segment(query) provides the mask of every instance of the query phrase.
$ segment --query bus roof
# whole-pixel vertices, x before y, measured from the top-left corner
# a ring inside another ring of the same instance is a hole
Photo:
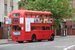
[[[11,14],[16,13],[30,13],[41,14],[53,14],[50,12],[46,12],[48,11],[43,12],[41,11],[37,11],[25,10],[14,10],[16,11],[12,11]]]

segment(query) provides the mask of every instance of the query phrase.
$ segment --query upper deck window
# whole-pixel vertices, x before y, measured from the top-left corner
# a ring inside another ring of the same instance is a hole
[[[40,14],[36,14],[36,18],[40,18]]]
[[[26,13],[25,16],[27,17],[31,17],[31,14],[30,13]]]
[[[41,18],[44,18],[44,14],[43,15],[42,13]]]
[[[18,13],[14,14],[13,13],[12,17],[19,17],[21,15]]]
[[[35,15],[34,13],[33,13],[31,13],[31,17],[33,17],[34,19]]]
[[[52,15],[50,15],[50,18],[52,18]]]
[[[46,18],[49,18],[49,15],[45,15]]]

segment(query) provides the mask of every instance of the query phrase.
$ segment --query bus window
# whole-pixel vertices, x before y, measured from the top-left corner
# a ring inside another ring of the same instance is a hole
[[[32,28],[31,26],[31,30],[35,30],[35,29],[34,25]]]
[[[26,17],[30,17],[32,16],[28,13],[26,13],[25,15]]]
[[[52,23],[52,19],[51,18],[50,23]]]
[[[52,23],[52,19],[48,19],[48,23]]]
[[[41,18],[44,18],[44,14],[43,15],[42,13]]]
[[[40,14],[36,14],[36,18],[40,18]]]
[[[21,15],[18,13],[14,14],[13,13],[12,17],[19,17]]]
[[[13,26],[13,31],[21,31],[21,26]]]
[[[40,19],[40,23],[44,23],[44,19]]]
[[[49,18],[49,15],[45,15],[46,18]]]
[[[35,28],[38,30],[40,30],[40,27],[38,26]]]
[[[35,18],[35,14],[33,13],[31,13],[31,17]]]
[[[41,30],[45,30],[45,27],[41,27]]]
[[[51,28],[47,27],[46,26],[46,30],[49,30]]]
[[[51,19],[52,17],[52,15],[48,15],[50,16]]]

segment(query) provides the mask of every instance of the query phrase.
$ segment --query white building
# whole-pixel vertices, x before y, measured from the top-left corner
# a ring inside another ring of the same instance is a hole
[[[0,23],[2,23],[5,21],[5,17],[8,17],[11,11],[16,10],[18,10],[18,7],[17,2],[21,0],[0,0]],[[1,25],[2,24],[0,24],[0,25]]]

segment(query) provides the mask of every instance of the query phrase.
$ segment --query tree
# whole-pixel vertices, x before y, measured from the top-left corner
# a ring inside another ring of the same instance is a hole
[[[37,11],[47,11],[52,13],[54,18],[54,22],[55,24],[54,25],[56,29],[59,29],[60,22],[63,21],[64,16],[65,18],[69,17],[67,16],[72,17],[72,8],[70,6],[70,2],[67,0],[27,0],[27,3],[29,3],[25,5],[25,9]]]
[[[18,6],[19,8],[24,7],[26,0],[22,0],[18,2]]]

